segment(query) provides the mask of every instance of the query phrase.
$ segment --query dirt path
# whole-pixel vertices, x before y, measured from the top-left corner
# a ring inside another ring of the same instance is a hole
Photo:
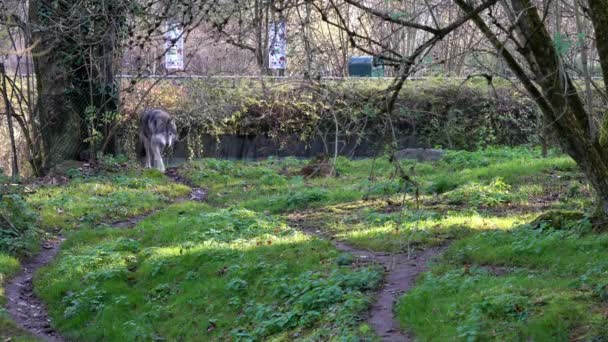
[[[34,293],[32,281],[34,273],[40,268],[49,263],[57,254],[64,239],[60,237],[55,239],[49,240],[43,244],[41,252],[31,259],[23,263],[21,267],[21,272],[10,280],[5,286],[5,295],[7,299],[7,310],[13,320],[25,330],[47,341],[66,341],[51,326],[47,311],[45,306],[39,298]]]
[[[21,272],[8,281],[5,286],[5,293],[7,300],[6,308],[11,317],[21,328],[46,341],[58,342],[67,341],[52,326],[46,307],[34,292],[32,280],[36,271],[52,261],[58,253],[61,246],[65,240],[62,236],[43,242],[42,251],[34,257],[22,263]],[[162,209],[162,207],[145,214],[136,216],[125,220],[112,222],[110,227],[121,228],[131,228],[141,221]],[[173,203],[187,200],[204,201],[206,197],[206,190],[191,186],[191,192],[187,198],[178,198]],[[168,169],[167,176],[174,181],[182,184],[191,185],[178,175],[176,169]]]
[[[191,188],[190,198],[189,199],[193,201],[205,201],[207,193],[205,189],[195,186],[192,182],[178,174],[178,167],[173,167],[167,169],[165,174],[175,182],[183,184]]]
[[[367,262],[375,262],[383,266],[385,270],[384,284],[378,293],[370,311],[368,321],[383,341],[394,342],[413,341],[412,336],[401,330],[394,314],[394,304],[398,297],[414,286],[414,282],[417,276],[426,269],[427,262],[442,252],[444,247],[429,248],[410,257],[404,254],[391,254],[375,252],[356,248],[345,243],[325,236],[319,231],[311,227],[307,227],[303,219],[295,217],[292,221],[293,225],[305,232],[331,241],[337,249],[350,253]],[[45,306],[34,292],[32,280],[36,271],[53,260],[57,254],[64,239],[59,237],[45,242],[41,252],[33,258],[23,263],[21,268],[21,272],[11,279],[5,286],[7,301],[7,310],[15,322],[25,330],[47,341],[59,342],[66,341],[52,326]],[[185,200],[204,201],[206,197],[206,190],[196,187],[178,174],[176,168],[169,168],[165,174],[174,181],[190,186],[192,190],[188,198],[179,198],[176,202]],[[130,228],[161,209],[157,209],[146,214],[124,220],[111,223],[111,227],[122,228]]]
[[[306,221],[296,215],[291,215],[290,219],[293,225],[308,234],[330,241],[338,250],[350,253],[362,260],[378,263],[385,269],[385,275],[383,285],[376,295],[376,299],[371,308],[367,321],[384,342],[397,342],[414,341],[413,336],[408,332],[402,331],[394,313],[395,301],[403,294],[413,287],[417,276],[425,270],[428,262],[445,250],[446,246],[428,248],[409,256],[405,254],[393,254],[382,252],[375,252],[357,248],[343,242],[324,235],[321,231],[306,225]]]

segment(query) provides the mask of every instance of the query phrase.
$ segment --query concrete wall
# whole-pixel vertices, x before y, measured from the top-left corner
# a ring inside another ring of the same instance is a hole
[[[288,139],[282,139],[282,146],[275,140],[265,136],[225,135],[220,136],[219,140],[209,134],[202,137],[203,149],[201,155],[205,157],[232,159],[255,159],[266,158],[270,156],[283,157],[292,156],[302,158],[309,158],[329,152],[331,156],[334,152],[334,137],[327,137],[327,149],[321,138],[317,138],[304,143],[295,137]],[[378,154],[378,146],[382,139],[380,136],[375,139],[369,139],[358,144],[355,138],[340,141],[338,146],[340,155],[354,157],[366,157]],[[184,141],[180,141],[174,148],[174,157],[178,159],[187,158],[187,149]],[[411,139],[405,139],[398,148],[416,147]]]

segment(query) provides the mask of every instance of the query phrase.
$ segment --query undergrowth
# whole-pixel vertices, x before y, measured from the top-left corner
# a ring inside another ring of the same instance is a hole
[[[308,237],[295,231],[278,218],[244,209],[216,209],[202,204],[184,203],[171,206],[144,220],[132,230],[81,230],[68,240],[57,262],[42,273],[36,283],[37,291],[47,302],[56,325],[71,338],[82,341],[103,339],[110,340],[166,339],[171,340],[264,340],[270,338],[285,340],[303,339],[326,340],[332,336],[357,337],[358,316],[369,306],[369,297],[366,293],[376,287],[381,279],[379,271],[373,267],[355,268],[340,265],[338,259],[340,255],[328,242]]]
[[[605,256],[605,249],[608,244],[608,234],[589,234],[574,230],[534,230],[523,226],[505,231],[489,231],[463,239],[454,243],[440,262],[425,276],[417,287],[402,298],[398,310],[399,319],[414,331],[421,340],[506,340],[569,341],[573,340],[600,341],[608,338],[605,311],[608,294],[608,266]]]
[[[48,305],[54,323],[65,336],[75,340],[364,340],[378,338],[361,320],[380,281],[381,269],[359,264],[352,255],[340,253],[328,242],[307,236],[294,229],[295,224],[311,228],[361,248],[389,252],[415,252],[424,247],[452,242],[445,256],[400,301],[397,318],[421,340],[600,340],[606,336],[604,311],[606,298],[605,235],[592,233],[584,220],[569,223],[559,230],[546,224],[534,229],[523,225],[547,209],[583,210],[590,205],[591,191],[572,160],[552,150],[549,158],[541,158],[539,149],[523,148],[491,148],[475,152],[448,151],[439,162],[400,161],[413,183],[399,178],[388,158],[354,160],[338,157],[335,177],[307,178],[301,172],[307,160],[271,158],[253,162],[207,159],[189,162],[178,171],[195,185],[208,189],[209,204],[182,203],[170,205],[127,231],[108,228],[106,222],[130,217],[153,210],[188,192],[188,188],[172,185],[161,173],[135,171],[94,176],[77,175],[67,186],[43,188],[25,198],[41,215],[41,228],[62,230],[68,237],[56,262],[41,271],[35,278],[35,289]]]

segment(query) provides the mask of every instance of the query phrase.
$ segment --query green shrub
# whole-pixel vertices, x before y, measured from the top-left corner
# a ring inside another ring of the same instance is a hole
[[[7,195],[0,195],[0,251],[8,252],[12,254],[25,254],[35,248],[35,244],[39,231],[36,225],[38,216],[24,200],[20,194],[9,194]]]
[[[494,207],[509,202],[514,198],[510,191],[511,187],[509,184],[505,183],[502,178],[496,178],[487,185],[484,185],[476,182],[467,184],[449,192],[444,195],[449,204],[468,204],[474,206],[481,206]]]
[[[325,81],[320,84],[284,83],[278,81],[271,87],[256,80],[217,80],[205,79],[162,82],[152,89],[147,106],[165,108],[174,115],[188,146],[190,157],[201,157],[204,147],[211,145],[205,138],[231,134],[269,137],[283,147],[288,144],[311,140],[327,131],[333,131],[336,118],[342,127],[344,138],[352,141],[364,139],[379,141],[385,129],[383,116],[377,115],[384,104],[383,94],[389,82],[365,82],[361,80],[339,81]],[[492,145],[509,145],[534,144],[538,142],[539,114],[530,99],[503,86],[496,86],[497,96],[488,97],[488,90],[482,86],[455,82],[430,80],[426,82],[406,83],[395,103],[396,115],[392,118],[397,135],[403,137],[414,136],[420,145],[472,150]],[[124,102],[129,111],[139,100],[138,95],[150,86],[146,81],[141,81]],[[118,136],[125,140],[131,139],[137,124],[133,123]],[[132,142],[126,141],[119,146],[131,146]],[[340,173],[343,162],[339,162],[337,167]]]

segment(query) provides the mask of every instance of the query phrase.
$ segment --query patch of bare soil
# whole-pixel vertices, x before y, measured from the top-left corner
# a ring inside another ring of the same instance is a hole
[[[350,253],[357,257],[359,263],[363,260],[381,265],[384,269],[385,273],[383,284],[376,295],[375,300],[370,310],[367,321],[384,342],[395,342],[414,341],[413,336],[400,328],[394,313],[395,301],[403,294],[413,287],[416,279],[426,268],[429,261],[443,252],[446,246],[432,247],[417,252],[412,255],[377,252],[356,248],[346,243],[324,235],[321,231],[309,226],[297,214],[290,217],[291,224],[307,234],[330,240],[338,250]]]
[[[192,201],[197,201],[201,202],[206,200],[207,190],[196,186],[188,179],[180,175],[177,167],[173,167],[167,169],[165,173],[168,177],[172,179],[174,182],[183,184],[191,188],[190,199]]]
[[[327,177],[331,175],[333,170],[332,165],[330,161],[329,156],[325,155],[319,155],[313,159],[305,166],[300,170],[300,174],[305,177],[308,178],[323,177]]]
[[[57,254],[64,239],[59,237],[44,242],[40,253],[34,257],[22,263],[21,272],[7,282],[5,286],[5,293],[7,300],[7,310],[14,321],[25,330],[46,341],[58,342],[67,341],[50,324],[51,320],[44,304],[34,292],[32,280],[34,275],[37,270],[51,262]],[[113,228],[131,228],[139,222],[155,213],[160,209],[122,221],[110,223]],[[206,200],[206,190],[199,188],[193,187],[188,200],[201,201]],[[189,185],[187,181],[179,176],[176,170],[167,170],[167,174],[173,181]],[[176,199],[176,202],[187,200],[187,198]]]

